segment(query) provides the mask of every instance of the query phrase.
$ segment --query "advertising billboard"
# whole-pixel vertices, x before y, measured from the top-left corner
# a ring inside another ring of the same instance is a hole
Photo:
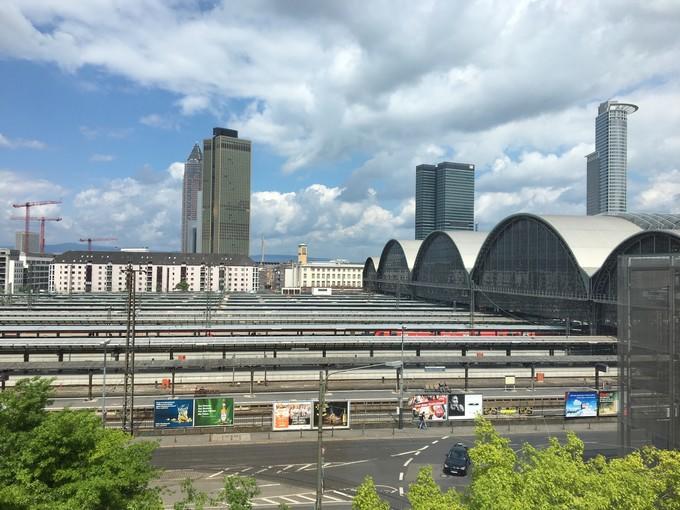
[[[462,419],[473,419],[478,415],[483,414],[483,398],[481,394],[471,394],[458,393],[454,394],[449,394],[447,401],[447,414],[449,420]]]
[[[442,421],[447,419],[447,409],[448,399],[447,395],[415,395],[409,399],[408,405],[411,409],[414,417],[418,417],[423,413],[426,420],[435,421]]]
[[[194,420],[194,425],[198,427],[203,426],[232,426],[234,423],[234,403],[233,398],[218,397],[214,398],[196,398],[194,404],[195,411]]]
[[[312,428],[312,411],[313,405],[311,401],[306,402],[273,402],[273,412],[272,427],[274,431],[291,430],[306,430]]]
[[[619,395],[619,391],[600,391],[598,397],[598,416],[614,416],[618,415]]]
[[[327,401],[325,404],[325,409],[322,415],[324,428],[350,428],[350,422],[349,418],[350,412],[350,405],[349,401]],[[319,403],[315,401],[314,406],[315,410],[314,417],[314,428],[318,428],[319,416]]]
[[[154,428],[169,428],[192,427],[194,418],[194,403],[192,399],[179,399],[175,400],[154,400]]]
[[[584,391],[580,392],[569,392],[565,393],[565,418],[596,417],[598,410],[598,393],[595,391]]]

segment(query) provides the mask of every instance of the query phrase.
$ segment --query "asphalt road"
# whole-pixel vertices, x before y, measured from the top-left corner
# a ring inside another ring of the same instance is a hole
[[[188,477],[193,479],[197,488],[214,493],[220,489],[223,476],[238,474],[254,476],[262,492],[254,501],[254,508],[277,508],[281,502],[300,510],[313,509],[316,483],[316,443],[308,441],[296,442],[173,447],[158,449],[154,457],[154,464],[164,469],[160,484],[167,488],[164,497],[166,504],[170,505],[178,499],[177,490],[182,480]],[[325,442],[325,489],[324,504],[330,508],[349,509],[355,489],[366,475],[371,475],[383,497],[394,509],[409,508],[404,494],[422,466],[433,466],[435,478],[443,489],[451,487],[463,488],[469,481],[469,477],[449,476],[442,473],[441,468],[446,451],[458,440],[471,445],[475,439],[471,436],[452,436],[445,434],[448,430],[442,428],[440,437],[433,435],[433,430],[419,436],[394,439],[359,439]],[[611,456],[617,454],[616,433],[612,430],[597,430],[578,433],[585,443],[587,457],[600,453]],[[545,432],[527,433],[507,434],[516,449],[526,442],[538,446],[547,445],[548,436]],[[563,439],[563,432],[549,434]]]

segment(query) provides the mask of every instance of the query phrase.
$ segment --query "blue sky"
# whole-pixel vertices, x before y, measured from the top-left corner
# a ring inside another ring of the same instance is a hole
[[[593,149],[597,103],[610,98],[633,102],[641,108],[629,121],[629,209],[677,212],[680,193],[680,114],[669,104],[679,104],[680,6],[669,2],[406,2],[300,2],[292,4],[261,0],[246,2],[164,2],[159,0],[67,2],[52,0],[8,0],[0,15],[0,245],[11,244],[19,223],[11,221],[13,202],[58,198],[64,202],[35,212],[64,216],[63,222],[49,226],[48,243],[72,241],[84,236],[117,236],[119,245],[171,250],[179,248],[179,219],[182,164],[195,142],[210,134],[213,126],[232,127],[253,142],[252,181],[252,253],[259,253],[259,235],[265,235],[268,253],[293,253],[298,242],[308,242],[311,256],[363,259],[377,254],[388,238],[413,239],[415,164],[448,160],[476,163],[476,221],[486,230],[508,214],[520,212],[583,214],[585,210],[585,155]]]

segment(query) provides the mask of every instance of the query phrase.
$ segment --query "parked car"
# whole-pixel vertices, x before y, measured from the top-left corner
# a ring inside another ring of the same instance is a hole
[[[456,443],[449,451],[445,459],[444,464],[443,471],[448,474],[460,474],[464,476],[468,473],[471,463],[467,447],[461,443]]]

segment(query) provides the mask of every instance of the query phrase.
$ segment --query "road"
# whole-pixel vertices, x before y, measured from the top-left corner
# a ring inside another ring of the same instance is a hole
[[[249,444],[190,446],[157,449],[153,464],[164,469],[160,484],[170,490],[164,495],[167,506],[178,499],[175,492],[182,480],[188,477],[193,479],[197,488],[214,493],[221,487],[221,481],[224,476],[236,474],[255,476],[262,493],[254,500],[254,508],[277,508],[280,503],[285,503],[297,510],[313,509],[316,483],[316,441],[293,441]],[[446,452],[456,440],[472,445],[474,438],[469,435],[448,435],[449,430],[443,428],[396,439],[358,439],[329,441],[325,442],[325,490],[324,503],[330,508],[349,509],[355,489],[368,474],[372,476],[382,496],[394,509],[409,508],[405,494],[422,466],[433,466],[435,478],[443,489],[466,487],[470,477],[446,476],[440,470]],[[617,451],[615,430],[609,426],[601,430],[579,432],[585,443],[587,456],[598,454],[615,455]],[[526,432],[507,434],[516,449],[526,442],[539,446],[547,445],[548,435],[545,431],[532,433]],[[565,433],[558,431],[549,435],[563,438]]]

